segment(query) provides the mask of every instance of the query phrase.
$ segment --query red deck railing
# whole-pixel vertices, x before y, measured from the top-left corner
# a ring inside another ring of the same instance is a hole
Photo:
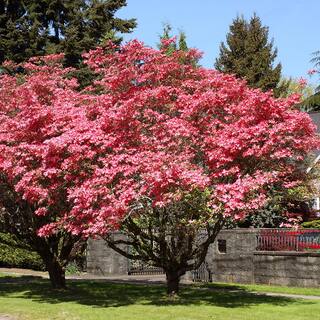
[[[299,230],[277,229],[260,229],[260,230],[257,236],[257,250],[260,251],[320,251],[320,229],[303,229]]]

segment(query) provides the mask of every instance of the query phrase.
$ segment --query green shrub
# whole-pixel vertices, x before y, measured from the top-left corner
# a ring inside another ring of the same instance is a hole
[[[79,275],[81,272],[82,271],[80,266],[74,261],[73,261],[69,263],[68,264],[66,268],[66,274],[69,275]]]
[[[45,270],[44,264],[42,260],[38,254],[30,249],[27,244],[23,242],[18,240],[13,236],[9,234],[5,233],[0,233],[0,267],[8,267],[25,268],[37,270]]]
[[[320,219],[316,220],[315,220],[302,223],[301,226],[304,228],[316,229],[320,229]]]

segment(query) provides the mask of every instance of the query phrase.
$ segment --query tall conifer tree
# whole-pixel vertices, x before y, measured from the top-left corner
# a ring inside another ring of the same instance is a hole
[[[0,1],[0,63],[7,59],[19,62],[23,61],[34,55],[41,55],[49,53],[65,52],[66,56],[66,65],[70,66],[78,66],[81,61],[81,56],[82,52],[87,51],[99,44],[102,39],[111,38],[118,43],[122,39],[116,36],[117,33],[126,33],[131,31],[136,25],[135,19],[122,19],[115,17],[116,12],[121,8],[126,6],[126,0],[72,0],[68,1],[58,0],[27,0],[25,1],[17,0]]]
[[[255,13],[249,22],[242,17],[237,17],[230,26],[230,30],[226,38],[226,43],[221,43],[220,48],[220,56],[216,59],[215,66],[217,70],[226,73],[232,73],[239,77],[247,80],[248,85],[254,88],[260,88],[263,92],[272,89],[277,97],[286,90],[286,85],[279,86],[281,75],[281,63],[274,66],[274,62],[277,56],[277,49],[273,47],[273,40],[269,41],[268,36],[269,30],[267,26],[262,26],[260,18]]]
[[[33,8],[26,0],[26,5],[24,2],[17,0],[9,0],[5,1],[0,1],[0,64],[5,60],[12,60],[18,62],[20,62],[31,56],[44,54],[45,38],[45,33],[38,18],[40,17],[33,12],[32,14],[28,14],[28,5]]]

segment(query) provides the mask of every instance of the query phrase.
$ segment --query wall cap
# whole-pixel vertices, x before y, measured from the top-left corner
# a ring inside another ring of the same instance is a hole
[[[307,252],[289,251],[254,251],[253,254],[255,255],[259,255],[278,256],[290,256],[315,257],[320,257],[320,252]]]

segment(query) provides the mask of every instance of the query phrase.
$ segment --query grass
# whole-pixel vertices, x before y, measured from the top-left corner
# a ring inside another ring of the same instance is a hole
[[[189,286],[183,288],[179,297],[171,300],[164,295],[165,290],[163,286],[120,284],[95,281],[69,281],[69,289],[64,291],[51,290],[48,281],[36,277],[26,276],[13,277],[3,275],[0,279],[0,314],[10,315],[20,320],[79,320],[83,319],[90,320],[143,320],[167,320],[171,319],[178,320],[230,320],[289,320],[320,319],[320,301],[295,299],[283,297],[273,297],[253,294],[248,286],[232,286],[219,284],[207,287],[199,287]],[[255,285],[253,290],[257,291]]]

